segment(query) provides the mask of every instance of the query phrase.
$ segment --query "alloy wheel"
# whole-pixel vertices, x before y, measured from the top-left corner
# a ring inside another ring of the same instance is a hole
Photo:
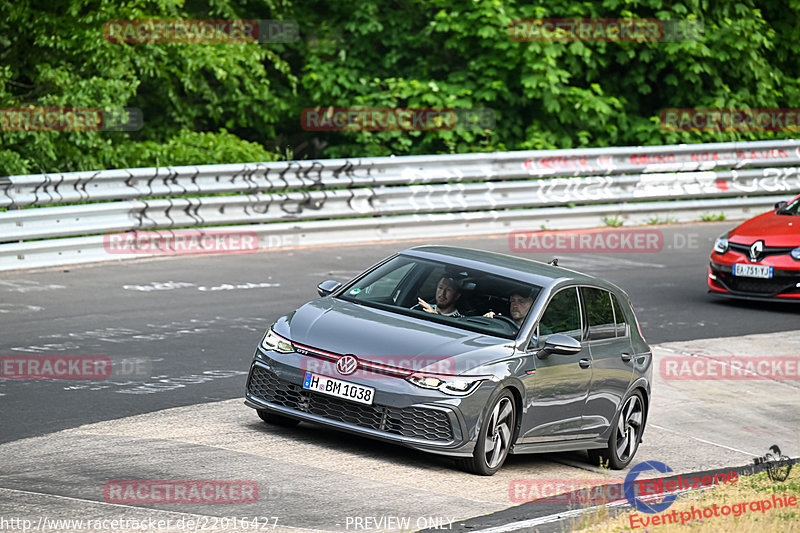
[[[502,462],[506,455],[511,443],[511,438],[514,421],[513,412],[513,406],[510,398],[504,396],[495,406],[492,412],[484,439],[485,439],[484,448],[486,465],[490,468],[495,468]]]
[[[643,418],[643,414],[642,403],[637,395],[632,395],[627,401],[620,415],[616,430],[616,453],[621,462],[628,462],[632,457],[636,450],[640,436]]]

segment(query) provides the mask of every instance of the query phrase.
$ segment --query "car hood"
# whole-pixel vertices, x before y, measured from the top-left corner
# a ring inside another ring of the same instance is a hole
[[[351,354],[361,359],[409,369],[435,371],[451,374],[461,373],[495,360],[511,356],[514,350],[514,341],[459,329],[437,323],[393,313],[331,297],[326,297],[307,303],[294,312],[278,320],[274,326],[275,332],[298,344],[339,354]]]
[[[777,215],[773,210],[753,218],[741,224],[729,233],[729,241],[735,243],[749,245],[758,240],[763,240],[766,247],[791,247],[800,246],[800,216],[792,215]]]

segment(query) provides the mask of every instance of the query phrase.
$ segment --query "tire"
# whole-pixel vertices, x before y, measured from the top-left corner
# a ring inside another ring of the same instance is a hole
[[[257,410],[258,416],[265,422],[275,425],[286,427],[293,427],[299,424],[299,420],[276,414],[266,410]]]
[[[459,466],[468,472],[479,475],[490,476],[496,473],[501,467],[506,459],[512,443],[516,420],[516,407],[513,396],[510,391],[504,390],[491,405],[487,412],[487,416],[481,424],[477,442],[473,454],[473,458],[459,459]]]
[[[637,390],[625,399],[623,406],[616,420],[609,439],[607,448],[588,450],[590,461],[594,464],[602,466],[606,462],[611,469],[619,470],[625,468],[632,460],[638,449],[644,427],[644,403],[641,393]]]

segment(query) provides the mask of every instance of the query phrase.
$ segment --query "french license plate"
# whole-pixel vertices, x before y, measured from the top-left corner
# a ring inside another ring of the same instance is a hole
[[[374,392],[374,388],[364,386],[328,377],[307,372],[304,377],[303,388],[324,394],[369,405],[373,404]]]
[[[760,278],[768,279],[773,277],[773,267],[762,265],[738,264],[739,263],[733,265],[733,275],[738,276]]]

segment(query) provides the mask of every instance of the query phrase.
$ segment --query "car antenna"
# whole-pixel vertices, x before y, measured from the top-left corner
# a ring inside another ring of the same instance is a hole
[[[558,266],[558,260],[557,258],[553,258],[552,260],[548,262],[548,264],[554,266]]]

